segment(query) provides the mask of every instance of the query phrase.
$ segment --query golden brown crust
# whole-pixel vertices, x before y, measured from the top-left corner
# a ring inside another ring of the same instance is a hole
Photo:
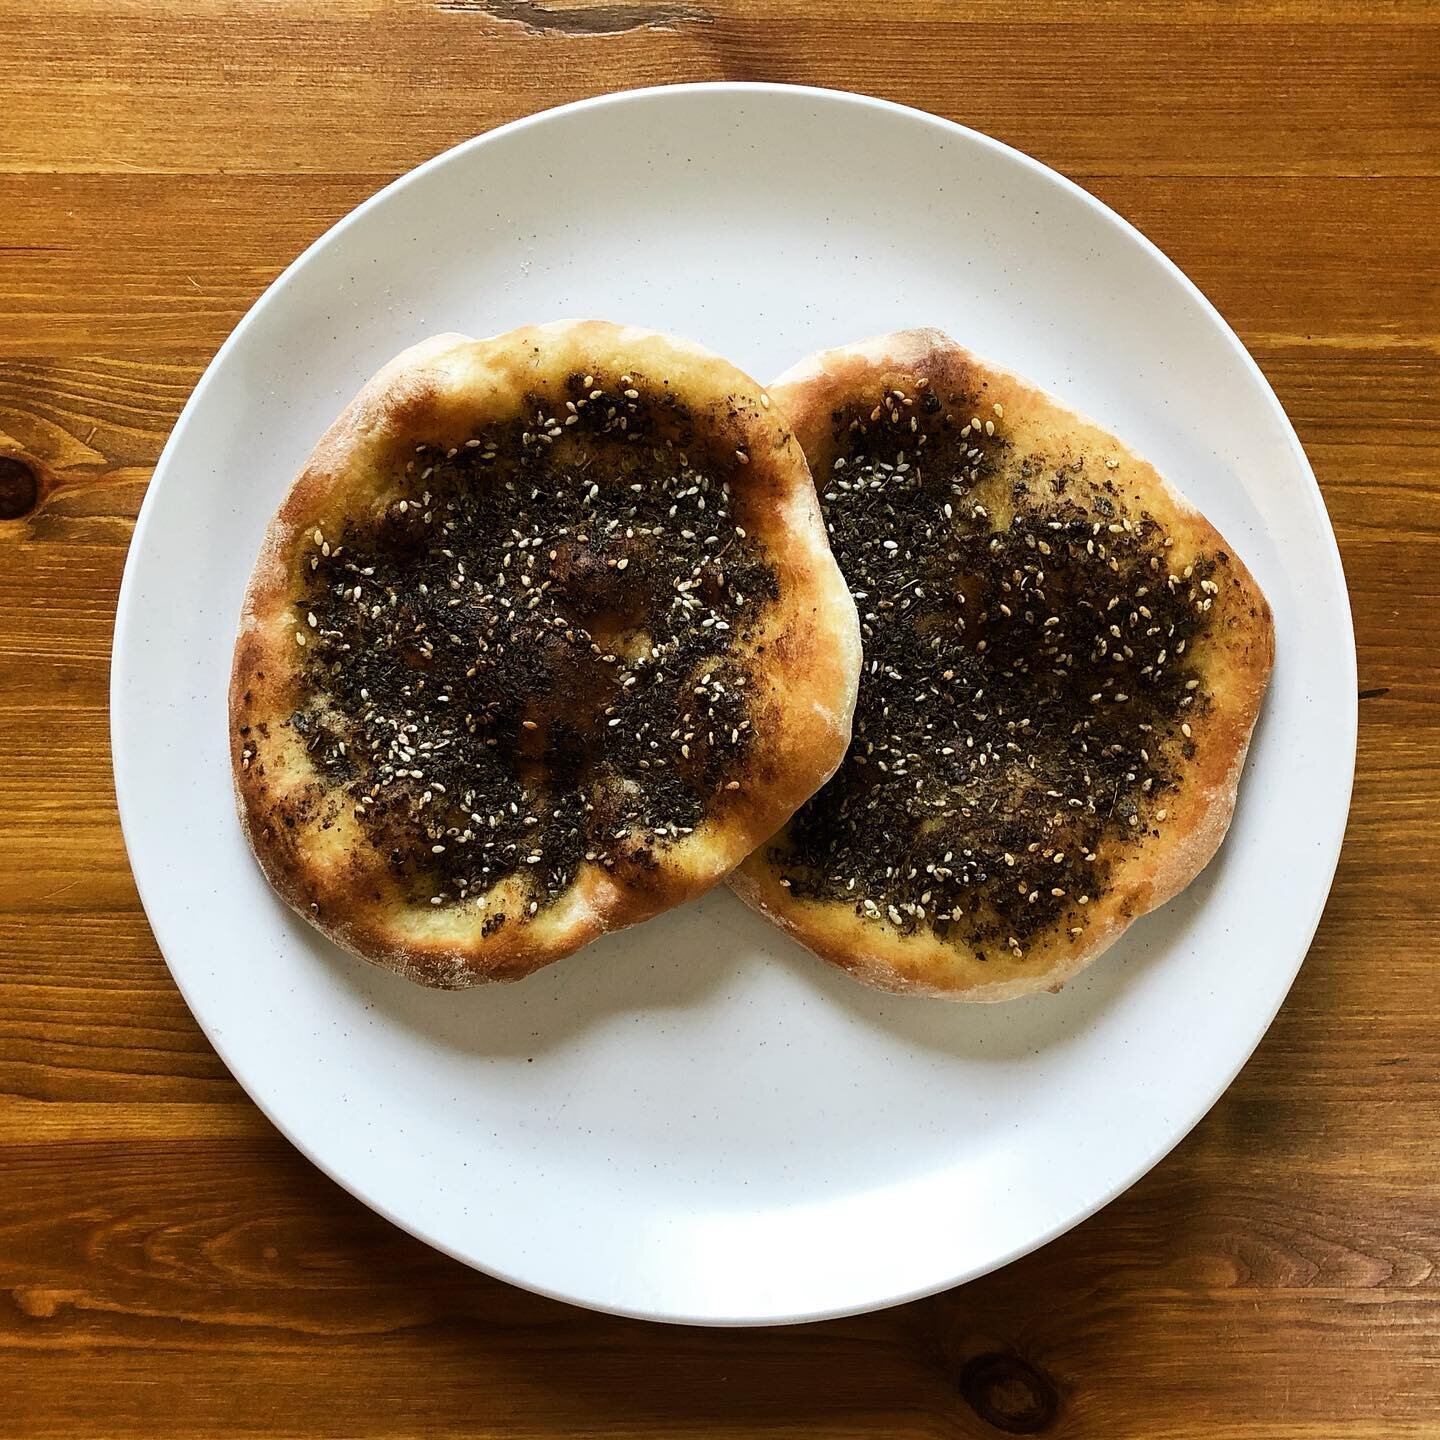
[[[606,932],[637,922],[707,889],[784,821],[833,772],[847,745],[860,660],[855,609],[828,549],[805,459],[787,424],[758,385],[726,362],[695,345],[648,331],[591,320],[530,327],[482,342],[448,334],[412,347],[377,373],[324,436],[272,522],[245,599],[230,688],[232,756],[242,828],[268,878],[288,903],[344,948],[427,985],[449,988],[523,976]],[[631,369],[664,378],[706,426],[717,453],[745,452],[729,473],[737,511],[777,574],[778,597],[764,609],[746,658],[756,742],[743,787],[716,796],[702,823],[659,852],[659,866],[580,864],[566,893],[527,917],[523,881],[511,875],[469,902],[422,906],[407,897],[355,818],[353,807],[313,762],[288,720],[296,707],[304,649],[296,640],[295,603],[304,593],[304,547],[315,530],[337,534],[347,518],[384,509],[389,489],[418,444],[462,446],[478,425],[517,415],[525,397],[554,392],[574,371],[617,374]],[[483,935],[486,917],[509,912],[509,922]]]
[[[799,898],[782,881],[782,870],[768,845],[750,857],[729,881],[736,893],[826,960],[876,987],[970,1001],[996,1001],[1059,986],[1095,960],[1135,919],[1172,898],[1210,861],[1229,827],[1248,744],[1273,664],[1274,640],[1271,610],[1247,569],[1219,533],[1147,463],[1111,436],[1018,377],[979,360],[938,331],[917,329],[808,357],[779,379],[770,392],[790,417],[817,478],[828,473],[837,452],[831,417],[860,396],[923,381],[935,392],[978,394],[987,408],[999,405],[1007,440],[1016,453],[1042,456],[1052,472],[1084,458],[1100,466],[1122,495],[1153,516],[1172,537],[1171,566],[1178,571],[1202,554],[1224,555],[1200,672],[1212,703],[1191,722],[1194,750],[1157,831],[1138,841],[1110,842],[1111,880],[1106,890],[1083,910],[1071,909],[1063,922],[1027,940],[1023,954],[992,948],[983,956],[925,926],[906,932],[881,918],[860,916],[851,904],[827,898]],[[1074,920],[1084,922],[1079,936],[1068,933]]]

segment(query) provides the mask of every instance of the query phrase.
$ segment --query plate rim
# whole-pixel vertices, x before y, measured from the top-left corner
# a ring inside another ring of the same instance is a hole
[[[1349,821],[1358,744],[1358,666],[1352,606],[1337,538],[1316,476],[1287,412],[1257,362],[1213,303],[1170,257],[1129,221],[1074,180],[1020,150],[957,121],[909,105],[838,88],[756,81],[713,81],[655,85],[618,90],[535,111],[465,139],[390,180],[320,233],[264,288],[217,349],[187,399],[155,463],[127,548],[113,625],[107,715],[116,806],[130,871],[149,927],[174,984],[209,1043],[248,1098],[287,1141],[334,1183],[399,1229],[467,1267],[546,1298],[619,1317],[718,1328],[800,1324],[869,1313],[931,1296],[990,1274],[1045,1246],[1098,1213],[1150,1172],[1201,1123],[1233,1083],[1269,1031],[1309,953],[1332,890]],[[433,170],[520,131],[594,109],[695,93],[731,95],[786,94],[900,115],[997,153],[1064,190],[1149,254],[1185,292],[1258,387],[1302,473],[1325,538],[1326,581],[1342,603],[1343,624],[1335,638],[1353,700],[1334,720],[1344,728],[1343,806],[1322,850],[1328,875],[1283,990],[1237,1062],[1175,1134],[1088,1206],[979,1266],[860,1304],[728,1316],[610,1303],[536,1283],[457,1251],[363,1192],[301,1142],[280,1115],[258,1097],[229,1053],[230,1045],[202,1020],[185,982],[162,941],[158,900],[142,879],[135,858],[142,842],[125,761],[123,679],[129,667],[127,642],[137,587],[138,557],[158,506],[154,496],[171,483],[172,456],[229,354],[288,280],[320,249],[392,195]]]

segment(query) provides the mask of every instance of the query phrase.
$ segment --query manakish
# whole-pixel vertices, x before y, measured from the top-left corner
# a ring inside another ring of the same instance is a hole
[[[288,902],[341,945],[424,984],[451,988],[523,976],[604,932],[639,921],[706,889],[777,828],[836,769],[848,740],[860,658],[856,611],[829,551],[804,455],[768,394],[727,362],[682,340],[597,322],[560,322],[480,341],[450,334],[412,348],[379,372],[324,437],[271,523],[245,602],[230,691],[233,769],[244,830],[268,879]]]
[[[865,657],[851,749],[837,776],[731,878],[735,891],[824,958],[877,987],[988,1002],[1060,985],[1104,951],[1134,919],[1174,896],[1205,866],[1226,833],[1251,732],[1273,662],[1273,625],[1267,601],[1225,540],[1147,464],[1114,439],[1012,374],[985,364],[936,331],[910,331],[817,355],[789,370],[770,391],[791,418],[816,478],[832,546],[860,610]]]

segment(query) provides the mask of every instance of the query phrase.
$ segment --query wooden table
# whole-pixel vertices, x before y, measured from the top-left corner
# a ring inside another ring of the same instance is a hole
[[[993,1436],[1317,1440],[1440,1434],[1440,1159],[1437,1155],[1440,975],[1440,5],[1434,0],[1136,0],[920,0],[885,7],[821,0],[185,0],[0,0],[0,982],[0,1435],[83,1436]],[[710,1332],[610,1320],[519,1292],[443,1259],[380,1220],[312,1169],[250,1106],[195,1026],[156,951],[128,872],[112,799],[105,705],[113,610],[131,527],[162,442],[205,362],[248,305],[307,242],[389,178],[473,132],[600,89],[726,77],[854,88],[922,106],[1004,138],[1077,179],[1156,239],[1220,306],[1278,389],[1317,469],[1345,556],[1360,647],[1361,731],[1354,814],[1329,909],[1293,995],[1241,1079],[1176,1153],[1108,1210],[1028,1259],[958,1291],[881,1315],[790,1330]]]

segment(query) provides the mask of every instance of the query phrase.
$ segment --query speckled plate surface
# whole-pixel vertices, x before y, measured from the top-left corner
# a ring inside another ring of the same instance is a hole
[[[710,1324],[797,1320],[876,1307],[975,1277],[1031,1249],[1094,1211],[1150,1168],[1212,1105],[1262,1036],[1301,963],[1328,891],[1347,811],[1355,743],[1355,662],[1348,604],[1334,540],[1309,466],[1275,397],[1231,331],[1176,268],[1114,214],[1050,170],[982,136],[917,112],[834,92],[727,84],[634,92],[548,112],[474,140],[416,170],[360,207],[304,254],[257,303],[206,371],[165,450],[138,522],[117,616],[111,712],[117,788],[131,862],[158,941],[194,1013],[241,1083],[299,1149],[374,1208],[445,1252],[516,1283],[608,1311]],[[696,337],[766,379],[807,351],[902,326],[938,325],[972,348],[1031,377],[1134,444],[1214,519],[1254,571],[1275,607],[1279,659],[1229,841],[1203,877],[1063,993],[987,1008],[888,997],[859,987],[792,945],[724,892],[598,944],[512,988],[430,993],[338,953],[275,900],[248,854],[233,813],[225,734],[225,686],[240,596],[268,517],[320,432],[366,376],[407,343],[443,329],[485,334],[564,315],[616,318]]]

